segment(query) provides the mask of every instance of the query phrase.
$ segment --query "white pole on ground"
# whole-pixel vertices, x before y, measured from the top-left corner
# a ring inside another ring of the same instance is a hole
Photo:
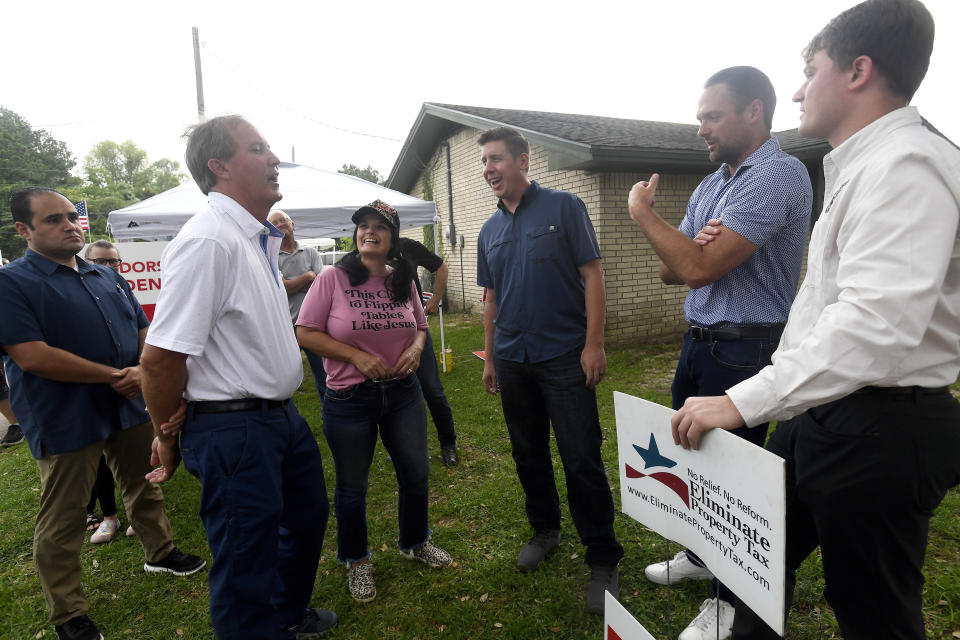
[[[441,345],[441,349],[440,353],[443,370],[444,374],[447,372],[446,355],[445,349],[443,317],[443,301],[441,300],[438,307],[440,329]]]
[[[440,361],[443,366],[443,372],[447,374],[447,346],[443,339],[443,298],[440,298],[440,304],[437,308],[437,313],[440,313]],[[438,212],[433,218],[433,247],[435,251],[437,247],[437,227],[440,223],[440,215]],[[445,291],[443,293],[445,297],[448,292]]]

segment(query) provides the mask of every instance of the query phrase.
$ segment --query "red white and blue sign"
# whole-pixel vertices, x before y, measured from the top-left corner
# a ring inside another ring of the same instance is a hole
[[[605,592],[605,611],[604,640],[656,640],[610,593]]]
[[[784,628],[784,551],[785,547],[784,462],[780,457],[718,428],[702,436],[699,450],[686,450],[673,443],[670,421],[674,410],[615,391],[622,511],[661,535],[695,552],[715,575],[782,636]]]

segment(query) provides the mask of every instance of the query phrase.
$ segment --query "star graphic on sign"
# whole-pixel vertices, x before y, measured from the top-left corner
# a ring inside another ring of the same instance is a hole
[[[676,462],[660,454],[653,432],[651,433],[648,447],[644,448],[636,444],[632,445],[644,461],[645,465],[644,469],[652,467],[661,467],[670,468],[676,465]]]

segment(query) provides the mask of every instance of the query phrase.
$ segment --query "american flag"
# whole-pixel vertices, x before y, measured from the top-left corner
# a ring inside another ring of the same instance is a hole
[[[84,231],[89,231],[89,223],[86,205],[86,201],[84,200],[76,204],[76,208],[81,226]]]

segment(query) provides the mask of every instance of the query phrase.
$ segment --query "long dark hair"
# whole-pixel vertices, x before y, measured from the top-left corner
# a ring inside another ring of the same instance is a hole
[[[411,285],[415,276],[415,269],[410,262],[400,257],[399,236],[399,231],[391,226],[391,242],[390,249],[387,255],[387,265],[393,268],[385,279],[384,283],[393,303],[404,304],[410,299]],[[357,247],[357,228],[355,227],[353,238],[355,248],[336,263],[335,267],[341,269],[347,274],[351,286],[357,286],[366,282],[370,275],[369,269],[362,263]]]

